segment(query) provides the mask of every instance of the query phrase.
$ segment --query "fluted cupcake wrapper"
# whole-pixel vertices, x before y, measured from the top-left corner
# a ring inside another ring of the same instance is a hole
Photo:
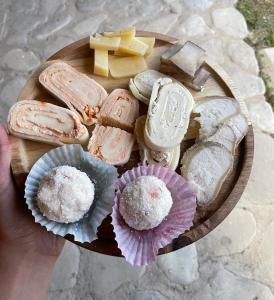
[[[112,210],[115,188],[114,184],[118,175],[116,168],[109,164],[95,158],[90,154],[82,149],[81,145],[66,145],[52,150],[42,156],[33,166],[27,178],[25,185],[25,198],[28,207],[31,211],[36,223],[40,224],[53,233],[62,236],[69,234],[74,236],[74,240],[80,242],[91,242],[97,238],[97,229],[103,220]],[[77,222],[65,224],[50,220],[42,214],[37,205],[36,198],[40,182],[47,172],[54,168],[63,165],[73,166],[86,173],[95,185],[95,195],[93,203],[89,211],[85,214],[83,218]]]
[[[116,195],[114,200],[114,204],[112,212],[112,223],[118,245],[126,259],[130,264],[139,266],[148,264],[155,261],[159,249],[165,246],[187,230],[193,225],[193,221],[196,210],[196,197],[187,180],[175,172],[159,165],[150,165],[146,166],[140,166],[126,172],[118,180],[116,184]],[[128,226],[119,212],[119,202],[121,194],[126,185],[138,177],[150,175],[154,176],[164,181],[172,196],[173,204],[167,217],[163,220],[161,224],[155,228],[148,230],[136,230]]]

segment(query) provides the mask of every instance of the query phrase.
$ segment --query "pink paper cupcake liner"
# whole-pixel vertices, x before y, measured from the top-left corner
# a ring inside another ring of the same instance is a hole
[[[124,173],[118,180],[116,186],[116,195],[114,200],[114,204],[112,212],[112,225],[113,225],[117,243],[125,258],[130,264],[139,266],[148,264],[155,261],[159,249],[165,246],[187,230],[193,225],[193,221],[196,210],[196,196],[186,179],[170,169],[157,165],[150,165],[146,166],[140,166],[132,169]],[[155,228],[148,230],[135,230],[127,225],[119,211],[119,202],[121,194],[126,185],[138,177],[149,175],[155,176],[164,181],[172,196],[173,204],[167,217],[163,220],[161,224]]]

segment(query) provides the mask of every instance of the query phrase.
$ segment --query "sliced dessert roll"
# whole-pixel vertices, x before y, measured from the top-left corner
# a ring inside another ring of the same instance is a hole
[[[240,107],[238,102],[234,98],[215,96],[211,97],[207,97],[202,99],[197,100],[192,112],[199,114],[200,115],[194,119],[200,123],[199,138],[202,139],[208,138],[216,132],[220,124],[237,114],[240,113]]]
[[[115,89],[109,95],[104,102],[100,111],[98,115],[98,119],[103,125],[108,126],[117,127],[129,131],[133,131],[134,125],[136,119],[139,115],[139,102],[128,90],[124,89]]]
[[[89,142],[88,147],[89,152],[94,156],[113,165],[122,165],[128,162],[135,142],[135,136],[125,131],[118,128],[109,127],[105,127],[100,125],[96,125]]]
[[[205,141],[217,142],[217,143],[221,144],[225,147],[231,152],[234,153],[236,148],[246,134],[248,130],[248,124],[247,120],[244,115],[240,113],[235,115],[224,122],[220,124],[216,132],[211,136],[205,139]]]
[[[189,91],[182,85],[177,83],[173,83],[171,79],[167,78],[161,78],[154,83],[149,105],[148,112],[144,134],[146,144],[153,150],[162,151],[166,151],[172,149],[181,143],[188,128],[190,116],[194,102],[193,98]]]
[[[89,136],[87,129],[84,125],[82,125],[77,114],[67,109],[48,103],[32,100],[23,100],[25,101],[20,101],[13,105],[9,112],[8,119],[8,129],[11,134],[19,137],[31,140],[43,142],[56,145],[70,144],[85,144],[88,142]]]
[[[181,161],[182,166],[181,169],[181,174],[188,179],[197,196],[197,202],[201,205],[206,205],[215,199],[218,194],[223,183],[231,171],[233,166],[233,154],[220,144],[211,142],[205,142],[196,144],[186,151]]]
[[[169,151],[158,151],[152,150],[148,147],[146,146],[144,138],[144,131],[146,120],[146,115],[143,115],[136,120],[134,132],[138,142],[141,162],[143,164],[159,164],[165,167],[167,167],[173,170],[177,168],[179,162],[180,154],[180,145],[177,145],[176,147]]]
[[[228,150],[232,153],[234,153],[236,146],[236,136],[231,126],[226,125],[228,124],[223,123],[212,136],[209,137],[204,140],[205,141],[213,142],[218,143],[222,145]]]
[[[149,100],[152,92],[153,84],[160,78],[167,77],[166,75],[157,71],[150,69],[149,69],[136,75],[135,77],[130,79],[129,83],[129,87],[134,96],[141,101],[148,105],[149,104]]]
[[[81,73],[66,63],[57,61],[57,62],[52,64],[41,73],[39,77],[39,82],[51,93],[62,101],[72,110],[79,114],[82,122],[87,125],[92,125],[95,121],[95,116],[107,95],[107,93],[103,87],[94,80],[90,78],[86,75]]]

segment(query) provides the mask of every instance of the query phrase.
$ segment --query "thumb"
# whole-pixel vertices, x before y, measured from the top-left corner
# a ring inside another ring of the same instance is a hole
[[[10,167],[11,158],[10,145],[9,139],[5,129],[0,123],[0,192],[4,192],[12,182]]]

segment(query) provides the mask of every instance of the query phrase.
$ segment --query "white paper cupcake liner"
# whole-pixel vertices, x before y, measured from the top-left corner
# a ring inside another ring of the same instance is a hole
[[[112,209],[115,190],[114,184],[118,175],[116,168],[94,157],[89,153],[84,151],[80,145],[66,145],[52,150],[42,156],[33,166],[27,178],[25,185],[25,198],[28,207],[31,211],[36,223],[40,224],[53,233],[62,236],[69,234],[74,236],[74,240],[80,242],[91,242],[97,238],[97,229],[107,215],[111,213]],[[95,185],[95,195],[93,203],[90,209],[80,221],[67,224],[57,222],[50,220],[42,214],[37,205],[36,197],[40,182],[47,172],[54,168],[63,165],[73,166],[86,173]]]

